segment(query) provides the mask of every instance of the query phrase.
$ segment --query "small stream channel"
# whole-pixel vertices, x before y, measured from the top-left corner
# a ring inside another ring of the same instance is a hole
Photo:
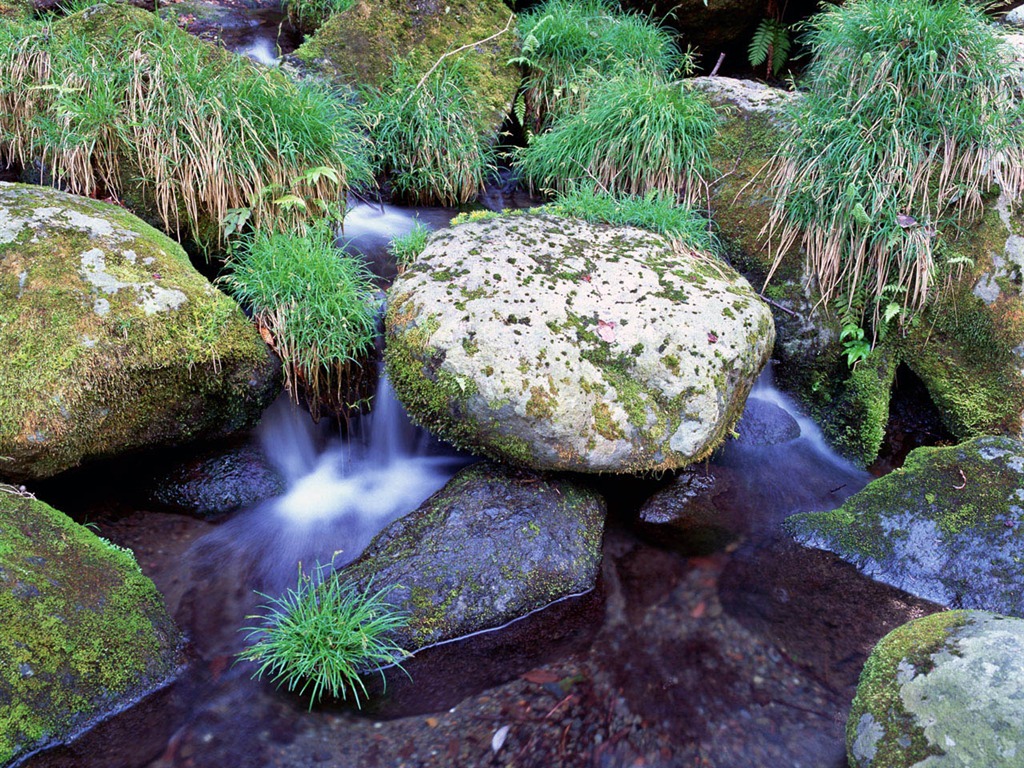
[[[597,590],[565,600],[502,629],[422,651],[405,665],[412,680],[390,669],[386,689],[364,712],[335,703],[317,706],[252,678],[254,665],[234,662],[261,599],[253,590],[275,595],[295,584],[299,566],[349,562],[390,521],[413,509],[470,461],[411,425],[383,376],[372,413],[357,419],[346,440],[326,425],[314,426],[303,411],[282,398],[242,444],[261,453],[286,481],[286,491],[212,522],[153,502],[152,480],[193,458],[189,451],[161,452],[78,471],[41,490],[39,496],[133,551],[191,641],[186,665],[176,683],[83,736],[74,746],[33,757],[24,765],[93,768],[295,768],[299,766],[680,766],[841,768],[845,763],[843,728],[860,669],[873,644],[888,630],[936,607],[864,578],[830,554],[802,549],[783,536],[779,525],[793,512],[833,508],[871,479],[830,452],[817,427],[771,384],[771,365],[752,390],[747,412],[771,410],[799,427],[788,439],[768,446],[742,438],[730,442],[710,461],[685,475],[704,488],[715,518],[716,543],[710,547],[638,515],[645,501],[674,481],[606,476],[587,479],[609,502],[603,571]],[[379,267],[389,237],[412,227],[413,212],[359,205],[351,212],[343,237]],[[445,225],[452,212],[424,210],[415,215],[430,229]],[[508,725],[506,743],[496,753],[491,739]],[[238,450],[238,440],[209,450]]]

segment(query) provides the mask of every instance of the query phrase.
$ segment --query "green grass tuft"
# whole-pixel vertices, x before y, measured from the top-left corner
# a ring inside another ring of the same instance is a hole
[[[707,200],[707,181],[713,170],[709,147],[721,119],[702,92],[692,88],[684,81],[668,82],[655,75],[641,72],[619,75],[603,81],[580,111],[557,119],[548,133],[538,135],[516,155],[516,165],[531,187],[562,192],[580,183],[598,186],[608,193],[642,196],[653,190],[675,195],[690,205]]]
[[[271,233],[259,231],[239,245],[220,280],[240,303],[251,308],[260,331],[282,359],[288,389],[297,400],[302,388],[316,416],[317,405],[333,389],[339,393],[334,402],[342,400],[341,394],[351,382],[353,372],[374,348],[376,331],[373,277],[364,262],[339,250],[335,245],[333,229],[326,222],[299,233]],[[358,403],[342,403],[351,409]]]
[[[388,252],[394,259],[399,272],[404,271],[423,252],[431,231],[417,221],[409,233],[394,237],[388,247]]]
[[[476,127],[478,103],[465,83],[460,62],[453,59],[421,78],[416,77],[412,69],[400,62],[395,65],[394,76],[380,88],[366,90],[366,120],[373,143],[378,172],[388,177],[394,199],[415,204],[459,205],[475,200],[493,160],[493,145]]]
[[[943,277],[958,274],[956,263],[944,263],[940,244],[983,213],[983,197],[996,183],[1014,200],[1024,191],[1024,134],[1019,130],[1024,113],[1015,86],[1013,65],[1000,37],[977,7],[959,0],[851,0],[810,19],[808,40],[815,56],[807,74],[808,93],[794,105],[793,133],[774,159],[774,186],[779,192],[766,232],[778,261],[798,240],[805,249],[825,303],[838,304],[841,314],[854,321],[868,317],[876,335],[892,320],[902,323],[924,306]]]
[[[343,583],[331,573],[320,585],[300,570],[297,586],[276,598],[260,593],[268,602],[260,608],[264,612],[246,618],[262,620],[262,625],[241,628],[249,633],[246,638],[258,638],[256,642],[238,654],[240,659],[260,663],[253,677],[269,676],[272,681],[302,695],[310,691],[310,709],[324,694],[345,700],[351,695],[358,708],[369,693],[359,675],[374,670],[379,671],[386,684],[382,667],[394,664],[401,668],[400,660],[410,654],[387,638],[390,633],[407,625],[408,617],[385,601],[389,587],[371,592],[372,586],[360,591],[356,586]]]
[[[520,55],[512,61],[522,66],[525,74],[523,92],[517,113],[523,125],[539,130],[553,117],[578,111],[586,101],[590,81],[596,76],[608,76],[623,72],[670,75],[678,69],[689,69],[693,64],[688,56],[682,56],[675,45],[673,33],[640,15],[621,13],[611,0],[550,0],[545,4],[522,13],[518,21],[518,30],[522,43]]]
[[[332,16],[346,11],[354,5],[354,0],[283,0],[282,9],[287,15],[289,22],[297,29],[307,35],[314,33],[325,22]]]

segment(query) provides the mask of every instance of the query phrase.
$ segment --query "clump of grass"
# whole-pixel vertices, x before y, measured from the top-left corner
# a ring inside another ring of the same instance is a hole
[[[592,222],[634,226],[662,234],[675,243],[691,250],[707,253],[718,253],[720,249],[718,241],[707,218],[689,206],[679,205],[672,196],[654,190],[642,197],[612,195],[588,186],[577,186],[558,196],[553,202],[535,210],[540,212],[579,218]]]
[[[239,659],[260,663],[253,677],[268,676],[274,682],[302,695],[310,692],[310,709],[324,694],[347,701],[350,694],[358,708],[369,695],[360,675],[377,669],[386,682],[382,667],[394,664],[401,669],[400,660],[410,654],[387,637],[407,624],[407,617],[384,600],[390,589],[364,590],[342,582],[331,573],[321,584],[300,570],[297,586],[278,597],[257,593],[268,601],[261,609],[263,613],[246,617],[261,620],[261,625],[241,628],[249,633],[246,639],[258,638],[256,642],[238,654]]]
[[[399,272],[401,272],[414,262],[417,257],[423,252],[431,231],[417,221],[410,232],[393,238],[388,247],[388,252],[394,259]]]
[[[251,308],[257,327],[281,358],[289,391],[297,401],[303,391],[315,418],[319,414],[319,402],[339,403],[344,413],[359,406],[348,394],[358,369],[373,349],[376,335],[373,276],[363,261],[336,248],[332,228],[325,222],[301,232],[281,233],[258,231],[235,247],[221,281],[241,304]]]
[[[0,162],[26,166],[40,159],[54,179],[79,195],[111,195],[152,207],[165,229],[180,236],[183,232],[205,247],[221,240],[216,226],[231,208],[250,207],[253,225],[284,229],[313,216],[343,207],[347,187],[370,179],[365,145],[354,109],[314,84],[295,84],[282,75],[203,43],[137,9],[119,5],[93,7],[48,26],[11,24],[0,27]],[[329,169],[331,173],[308,174],[314,168]]]
[[[695,204],[707,198],[707,178],[713,172],[709,146],[721,119],[703,93],[693,88],[685,81],[668,82],[656,75],[640,72],[617,75],[602,82],[600,89],[595,90],[580,112],[564,115],[555,121],[550,131],[533,137],[528,146],[517,153],[515,164],[531,187],[561,192],[581,183],[598,186],[610,194],[642,196],[653,190],[675,195],[688,204]]]
[[[283,0],[282,9],[286,14],[290,23],[297,29],[307,35],[312,34],[332,16],[346,11],[354,5],[354,0]]]
[[[1010,59],[999,37],[978,8],[958,0],[850,0],[811,19],[808,40],[815,56],[807,74],[809,92],[795,106],[792,135],[774,159],[774,184],[778,196],[766,231],[778,260],[800,239],[826,304],[838,304],[844,317],[862,321],[869,315],[876,336],[894,317],[904,321],[928,302],[938,275],[955,269],[938,258],[940,239],[981,214],[984,194],[996,183],[1014,200],[1024,188],[1024,140],[1021,104],[1016,93]]]
[[[513,60],[523,67],[525,74],[523,94],[517,105],[520,122],[539,130],[553,117],[578,111],[585,102],[589,83],[594,76],[608,76],[625,71],[669,75],[678,68],[689,65],[689,59],[680,56],[671,32],[636,14],[623,14],[611,0],[550,0],[542,5],[523,13],[518,20],[518,30],[522,43],[520,56]]]
[[[459,205],[475,200],[493,160],[492,144],[475,126],[478,106],[464,81],[459,60],[455,59],[442,64],[421,78],[416,77],[412,69],[400,62],[396,64],[393,77],[380,88],[367,90],[366,119],[373,145],[378,171],[387,177],[394,199],[415,204]]]

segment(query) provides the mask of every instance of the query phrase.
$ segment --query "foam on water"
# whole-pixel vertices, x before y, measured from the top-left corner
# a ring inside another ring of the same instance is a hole
[[[274,67],[278,65],[278,55],[276,47],[272,41],[264,38],[258,38],[243,46],[237,52],[267,66]]]

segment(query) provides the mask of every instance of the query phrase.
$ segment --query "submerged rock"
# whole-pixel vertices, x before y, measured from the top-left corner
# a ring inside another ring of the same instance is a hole
[[[555,480],[490,464],[478,464],[463,470],[418,509],[381,531],[357,561],[343,570],[341,576],[364,584],[372,580],[375,589],[395,585],[387,600],[411,614],[409,626],[397,634],[397,644],[410,651],[435,643],[503,625],[563,597],[587,591],[594,587],[600,565],[605,506],[600,496],[573,483]]]
[[[835,510],[791,516],[786,522],[787,529],[804,545],[837,553],[867,575],[925,599],[958,608],[977,608],[1024,617],[1024,468],[1024,443],[1008,438],[986,436],[950,448],[918,448],[909,455],[904,468],[876,480]]]
[[[178,650],[181,638],[152,582],[144,576],[130,553],[110,544],[42,502],[0,487],[0,726],[0,764],[5,765],[35,749],[65,741],[80,730],[129,704],[172,677],[179,663]]]
[[[234,302],[211,286],[192,266],[180,246],[119,207],[46,188],[0,183],[0,347],[6,355],[0,378],[0,476],[16,480],[50,476],[92,458],[157,444],[171,444],[223,435],[252,425],[279,390],[279,365]]]
[[[667,487],[650,497],[640,509],[638,528],[643,535],[662,546],[668,546],[686,555],[704,555],[721,550],[738,537],[741,528],[728,505],[717,506],[716,498],[728,492],[731,486],[730,473],[718,467],[685,470]]]
[[[958,768],[967,766],[1010,767],[1024,764],[1024,621],[977,610],[937,613],[909,622],[886,635],[874,649],[863,670],[847,724],[847,746],[850,765],[856,768],[909,768],[919,766]]]
[[[637,472],[680,467],[706,457],[726,437],[740,415],[749,389],[771,352],[775,332],[769,310],[745,280],[712,257],[680,252],[659,235],[635,228],[598,225],[544,214],[500,217],[464,224],[435,234],[415,264],[396,280],[389,295],[386,361],[397,394],[413,418],[454,445],[500,460],[534,468],[596,472]]]

